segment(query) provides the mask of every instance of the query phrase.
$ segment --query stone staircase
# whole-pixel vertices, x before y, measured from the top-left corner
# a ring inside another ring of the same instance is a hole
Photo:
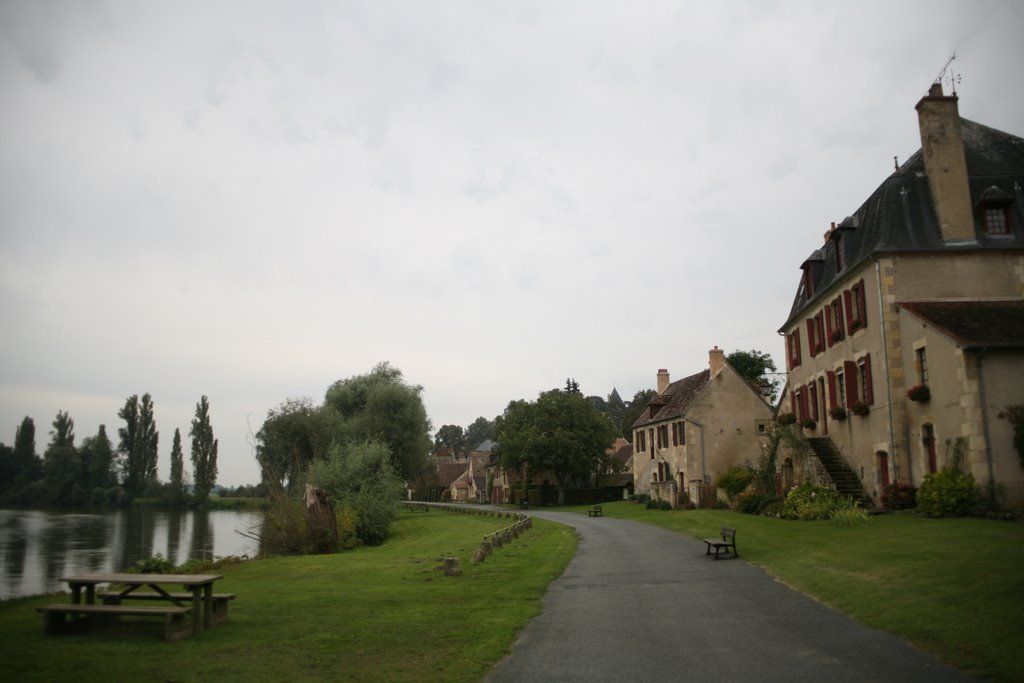
[[[866,508],[872,508],[873,504],[866,492],[858,476],[846,463],[830,438],[825,437],[807,439],[816,456],[823,466],[834,484],[837,491],[858,501]]]

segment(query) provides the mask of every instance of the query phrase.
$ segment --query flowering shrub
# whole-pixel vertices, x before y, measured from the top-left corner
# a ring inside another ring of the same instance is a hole
[[[912,484],[901,482],[895,482],[886,486],[883,491],[881,497],[882,506],[891,510],[901,510],[910,509],[916,506],[916,498],[917,490]]]
[[[737,466],[732,466],[727,469],[716,478],[715,485],[718,488],[724,490],[729,500],[732,501],[747,488],[753,478],[754,474],[749,468]]]
[[[928,386],[924,384],[917,384],[908,389],[906,393],[908,399],[912,401],[921,402],[927,402],[930,398],[930,390]]]
[[[833,511],[840,507],[842,498],[834,489],[819,487],[806,483],[795,487],[787,494],[783,507],[782,516],[788,519],[811,520],[821,520],[828,519]]]
[[[849,498],[840,498],[834,510],[830,513],[829,518],[832,523],[839,526],[847,526],[851,527],[860,526],[870,523],[871,519],[867,511],[862,508],[858,503]]]
[[[795,414],[791,412],[779,413],[776,419],[779,424],[785,425],[794,424],[797,420]]]
[[[979,499],[979,491],[973,475],[962,473],[956,466],[948,466],[936,473],[927,475],[917,493],[916,499],[919,512],[931,517],[966,516]]]

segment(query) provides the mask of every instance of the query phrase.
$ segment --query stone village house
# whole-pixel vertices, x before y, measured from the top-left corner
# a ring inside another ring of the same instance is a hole
[[[939,83],[917,105],[922,148],[896,169],[854,214],[826,232],[824,244],[803,262],[801,279],[790,313],[779,332],[785,336],[788,388],[781,410],[794,412],[821,461],[856,474],[867,496],[878,502],[883,488],[894,480],[920,486],[925,476],[953,462],[959,452],[963,469],[971,473],[996,504],[1008,508],[1024,508],[1024,469],[1012,444],[1013,426],[999,415],[1007,406],[1024,403],[1024,139],[959,117],[957,95],[945,96]],[[786,483],[813,477],[790,460],[783,466]]]
[[[724,351],[716,347],[709,352],[709,368],[672,383],[666,369],[659,370],[657,376],[657,394],[633,425],[633,475],[635,492],[678,505],[684,497],[695,504],[710,504],[708,498],[717,495],[707,485],[712,484],[717,476],[731,466],[755,465],[759,460],[767,426],[773,415],[773,409],[758,390],[749,383],[726,361]]]

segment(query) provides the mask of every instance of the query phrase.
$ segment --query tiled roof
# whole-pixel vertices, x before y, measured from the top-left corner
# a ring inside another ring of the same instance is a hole
[[[664,393],[654,398],[649,405],[653,405],[657,408],[652,416],[649,407],[644,410],[632,426],[634,428],[668,419],[684,416],[695,399],[710,381],[710,370],[706,369],[701,372],[669,384]]]
[[[903,302],[900,306],[921,320],[933,326],[961,346],[967,348],[1024,348],[1024,300],[974,300]]]
[[[451,463],[443,465],[440,469],[440,482],[442,486],[448,486],[462,475],[468,471],[468,463]]]
[[[783,331],[800,317],[805,309],[834,295],[829,287],[876,253],[986,251],[1024,248],[1024,153],[1024,139],[962,118],[961,127],[972,204],[976,206],[983,194],[993,188],[1014,197],[1010,214],[1010,235],[990,236],[982,229],[977,229],[975,242],[944,243],[935,215],[922,153],[920,149],[886,179],[853,215],[841,222],[833,236],[842,235],[846,266],[842,272],[837,272],[835,253],[839,239],[830,239],[804,262],[814,273],[813,295],[807,297],[803,287],[799,288]]]
[[[610,456],[616,461],[624,465],[626,465],[633,454],[633,447],[630,442],[623,438],[619,437],[607,451]]]

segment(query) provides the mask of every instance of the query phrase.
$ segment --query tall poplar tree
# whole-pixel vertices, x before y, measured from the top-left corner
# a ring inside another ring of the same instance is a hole
[[[119,411],[118,416],[126,422],[125,427],[119,428],[120,443],[118,449],[122,456],[123,485],[129,497],[141,497],[147,486],[157,481],[157,462],[158,434],[155,423],[151,396],[147,393],[142,396],[141,403],[137,394],[127,399],[124,407]]]
[[[34,420],[30,417],[26,416],[17,428],[13,450],[13,456],[17,472],[18,485],[23,485],[42,477],[42,461],[36,453],[35,432]]]
[[[177,504],[183,499],[183,455],[181,441],[180,430],[176,428],[174,434],[170,459],[170,494],[173,501]]]
[[[214,436],[209,414],[209,403],[207,398],[204,394],[196,407],[195,417],[192,421],[190,430],[191,444],[191,457],[193,466],[194,504],[199,505],[205,502],[217,478],[217,458],[218,442]]]
[[[51,440],[44,455],[44,470],[49,503],[59,505],[65,505],[85,501],[80,499],[82,490],[81,467],[78,453],[74,445],[74,423],[67,412],[59,411],[52,425]],[[76,496],[76,483],[79,489]]]

